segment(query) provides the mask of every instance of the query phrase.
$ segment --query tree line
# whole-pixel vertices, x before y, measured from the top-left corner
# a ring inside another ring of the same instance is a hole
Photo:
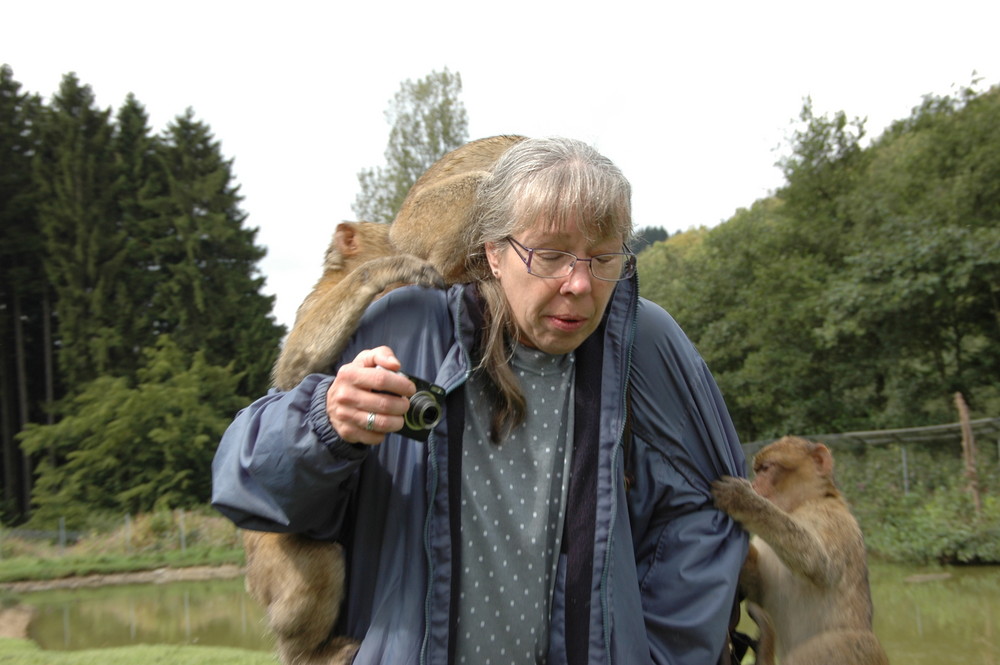
[[[908,427],[955,422],[953,395],[961,391],[977,418],[1000,415],[1000,130],[1000,87],[976,92],[976,83],[950,96],[927,96],[908,118],[898,120],[873,141],[866,141],[865,122],[840,113],[817,117],[807,99],[787,157],[781,161],[786,183],[770,197],[757,201],[717,227],[693,229],[650,247],[639,256],[641,292],[670,311],[698,346],[718,380],[743,441],[797,434]]]
[[[236,411],[265,390],[284,329],[275,323],[258,264],[264,253],[247,224],[231,165],[207,126],[188,109],[155,135],[141,103],[130,95],[116,112],[96,107],[92,90],[68,73],[50,102],[23,91],[6,65],[0,69],[0,429],[3,438],[1,522],[70,520],[77,525],[101,510],[128,513],[205,504],[210,494],[209,466],[219,437]],[[963,392],[976,417],[996,415],[1000,407],[1000,137],[1000,89],[975,92],[971,87],[953,96],[931,97],[873,141],[867,142],[863,120],[816,116],[807,100],[783,165],[785,186],[716,227],[695,229],[669,237],[662,228],[647,228],[639,259],[641,293],[670,310],[700,349],[716,376],[744,441],[784,435],[950,423],[953,393]],[[361,219],[389,220],[414,179],[444,152],[468,140],[460,77],[445,70],[403,85],[390,104],[387,167],[361,170],[355,211]]]
[[[158,134],[151,132],[144,106],[131,94],[116,112],[96,107],[93,91],[71,72],[46,104],[38,95],[25,93],[6,64],[0,68],[0,408],[3,489],[0,520],[7,523],[25,518],[31,506],[42,516],[106,508],[133,512],[164,504],[172,507],[201,504],[209,497],[208,469],[220,429],[249,396],[264,392],[283,329],[272,317],[273,297],[260,293],[265,281],[257,266],[265,251],[255,243],[256,229],[247,227],[230,159],[224,157],[208,126],[187,109]]]

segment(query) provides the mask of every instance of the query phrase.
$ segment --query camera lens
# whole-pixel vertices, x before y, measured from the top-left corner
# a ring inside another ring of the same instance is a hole
[[[405,417],[406,426],[413,429],[431,429],[438,423],[442,415],[440,407],[434,396],[425,390],[414,394],[410,399],[410,406]]]

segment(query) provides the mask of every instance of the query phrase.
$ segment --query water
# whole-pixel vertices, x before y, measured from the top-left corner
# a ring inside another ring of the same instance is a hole
[[[31,637],[45,649],[81,649],[143,643],[195,644],[231,646],[268,651],[273,645],[264,628],[262,611],[245,593],[241,579],[204,582],[129,586],[22,594],[21,600],[39,609],[31,628]],[[871,571],[876,631],[895,665],[1000,665],[1000,566],[967,568],[925,569],[874,564]],[[926,576],[917,582],[916,575]]]
[[[33,606],[38,610],[29,630],[29,636],[44,649],[74,650],[140,644],[172,644],[230,646],[258,650],[271,650],[273,643],[265,628],[262,609],[245,593],[242,578],[225,580],[113,586],[98,588],[36,592],[21,595],[22,602]]]

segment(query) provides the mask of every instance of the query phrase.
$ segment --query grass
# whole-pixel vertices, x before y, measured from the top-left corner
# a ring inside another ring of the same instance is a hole
[[[222,647],[147,645],[76,651],[43,651],[34,643],[29,640],[0,638],[0,664],[35,665],[134,665],[138,662],[147,665],[274,665],[278,662],[275,656],[264,652]]]
[[[244,557],[238,530],[230,521],[206,510],[202,512],[165,512],[142,515],[122,521],[105,522],[103,528],[94,528],[73,544],[62,547],[50,541],[19,538],[12,532],[0,532],[0,583],[48,580],[76,576],[144,571],[167,567],[215,566],[227,564],[243,565]]]
[[[68,554],[60,557],[42,558],[19,556],[0,561],[0,583],[23,581],[35,581],[59,579],[68,577],[143,571],[166,567],[179,568],[197,566],[219,566],[227,564],[242,565],[244,558],[241,550],[205,548],[192,548],[182,552],[153,552],[130,555],[86,554]]]

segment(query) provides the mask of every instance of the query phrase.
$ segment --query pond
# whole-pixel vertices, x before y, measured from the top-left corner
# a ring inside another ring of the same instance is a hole
[[[241,579],[204,582],[144,585],[27,593],[20,600],[39,609],[31,628],[31,637],[45,649],[79,649],[143,643],[195,644],[233,646],[258,650],[271,650],[272,642],[264,628],[262,611],[245,593]],[[871,578],[875,611],[875,628],[893,663],[912,665],[1000,665],[1000,566],[926,569],[873,564]]]

